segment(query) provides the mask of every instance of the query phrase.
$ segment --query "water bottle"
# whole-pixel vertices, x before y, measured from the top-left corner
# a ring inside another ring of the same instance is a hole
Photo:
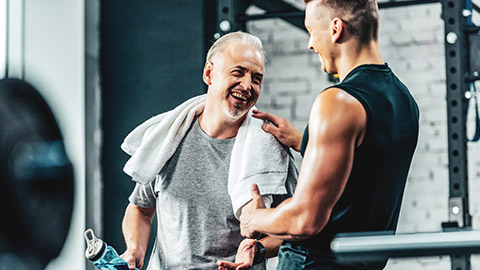
[[[103,241],[97,238],[96,237],[92,229],[85,230],[84,236],[87,243],[87,248],[85,252],[86,258],[93,262],[93,263],[98,269],[105,270],[129,270],[127,262],[120,257],[114,248],[108,245]],[[139,270],[136,267],[135,270]]]

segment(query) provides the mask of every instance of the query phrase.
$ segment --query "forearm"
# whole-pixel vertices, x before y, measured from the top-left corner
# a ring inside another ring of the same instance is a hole
[[[279,248],[283,241],[284,240],[277,239],[270,236],[267,236],[257,241],[259,241],[266,249],[266,254],[265,258],[269,258],[276,257],[278,254]]]
[[[300,240],[308,238],[316,234],[323,228],[326,223],[326,220],[322,219],[322,215],[315,214],[305,210],[304,206],[298,204],[290,198],[286,200],[276,208],[268,209],[255,209],[248,225],[249,230],[256,231],[269,235],[280,240]]]
[[[148,208],[150,209],[141,208],[132,204],[129,204],[126,210],[124,218],[122,224],[122,228],[124,236],[125,241],[128,249],[138,249],[144,252],[146,251],[148,245],[151,229],[152,219],[156,208]]]

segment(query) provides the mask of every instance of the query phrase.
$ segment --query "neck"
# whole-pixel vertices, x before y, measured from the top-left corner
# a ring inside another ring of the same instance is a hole
[[[227,139],[232,138],[236,136],[239,128],[246,116],[244,116],[234,121],[228,121],[224,116],[223,112],[217,110],[208,104],[208,99],[204,109],[198,120],[201,128],[207,135],[213,138],[220,139]]]
[[[351,44],[347,43],[339,49],[341,50],[341,57],[336,61],[337,71],[338,72],[340,81],[342,81],[352,70],[361,65],[370,64],[385,64],[381,56],[377,41],[372,41],[370,44],[366,45]]]

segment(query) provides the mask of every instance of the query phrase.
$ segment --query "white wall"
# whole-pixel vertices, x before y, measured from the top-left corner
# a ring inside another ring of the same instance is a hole
[[[49,264],[47,270],[62,269],[85,269],[84,253],[85,249],[83,235],[85,220],[84,178],[85,164],[85,145],[84,66],[84,0],[24,0],[25,18],[24,56],[25,70],[24,79],[36,87],[44,97],[54,112],[65,140],[67,153],[73,164],[75,172],[75,190],[74,211],[70,229],[65,245],[60,256]]]
[[[6,42],[7,28],[7,4],[6,0],[0,0],[0,79],[4,77],[5,76],[6,68],[6,62],[7,52],[6,50],[7,46]]]

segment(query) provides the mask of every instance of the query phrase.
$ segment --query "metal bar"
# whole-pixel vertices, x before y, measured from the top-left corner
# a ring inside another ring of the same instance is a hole
[[[360,235],[357,233],[344,234],[336,236],[331,243],[331,249],[336,258],[342,261],[373,261],[397,257],[413,257],[443,255],[451,255],[476,253],[480,253],[480,231],[454,231],[450,232],[422,233],[407,234],[385,235],[385,232],[377,232]]]
[[[241,31],[245,31],[245,21],[241,21],[237,18],[241,15],[239,14],[244,14],[246,10],[251,3],[246,0],[217,0],[217,6],[216,10],[217,18],[216,33],[214,34],[214,38],[219,38],[220,36],[229,32],[241,30]]]
[[[466,20],[463,14],[465,7],[465,1],[460,1],[442,0],[442,19],[444,20],[446,72],[447,90],[448,142],[449,172],[449,218],[450,222],[457,222],[460,227],[468,228],[471,227],[471,217],[469,214],[468,174],[467,151],[466,118],[466,106],[467,102],[465,97],[466,83],[466,79],[468,71],[468,43],[466,29]],[[470,270],[470,253],[466,251],[458,253],[451,257],[451,270]]]
[[[467,82],[472,82],[480,80],[480,75],[469,75],[471,76],[467,76]]]
[[[267,12],[265,14],[247,15],[240,15],[238,19],[241,21],[248,21],[268,19],[275,18],[279,18],[284,19],[288,21],[287,19],[296,18],[300,18],[303,20],[305,14],[303,10],[293,10],[294,7],[290,7],[286,10]],[[425,4],[435,3],[439,3],[441,0],[413,0],[411,1],[389,2],[384,2],[378,3],[379,8],[390,8],[407,6]],[[303,29],[303,22],[302,27]]]
[[[408,1],[396,1],[384,2],[380,2],[378,3],[379,9],[384,8],[404,7],[405,6],[420,5],[425,4],[438,3],[441,1],[439,0],[412,0]]]
[[[447,95],[448,131],[449,159],[450,199],[455,198],[459,198],[465,202],[461,218],[460,227],[471,227],[468,216],[468,185],[466,123],[466,100],[464,94],[466,87],[465,79],[467,72],[467,40],[465,32],[465,19],[462,14],[464,6],[464,1],[447,1],[445,0],[443,4],[443,18],[445,22],[445,41],[446,63]]]
[[[282,17],[285,21],[305,31],[304,22],[304,11],[299,9],[294,6],[287,3],[281,0],[253,0],[252,3],[256,6],[260,8],[265,10],[268,14],[278,12],[280,13],[289,12],[287,13],[294,12],[298,14],[296,16]],[[260,17],[256,18],[260,20]],[[269,17],[272,18],[274,17]]]
[[[218,0],[217,13],[217,32],[221,35],[229,32],[238,30],[236,18],[237,11],[236,8],[236,0]]]
[[[478,32],[480,35],[480,27],[466,27],[465,30],[466,33],[473,33]]]
[[[274,18],[290,18],[301,17],[303,18],[305,14],[304,11],[288,11],[286,12],[271,12],[263,14],[251,15],[240,15],[238,19],[242,21],[247,21],[258,20]]]

